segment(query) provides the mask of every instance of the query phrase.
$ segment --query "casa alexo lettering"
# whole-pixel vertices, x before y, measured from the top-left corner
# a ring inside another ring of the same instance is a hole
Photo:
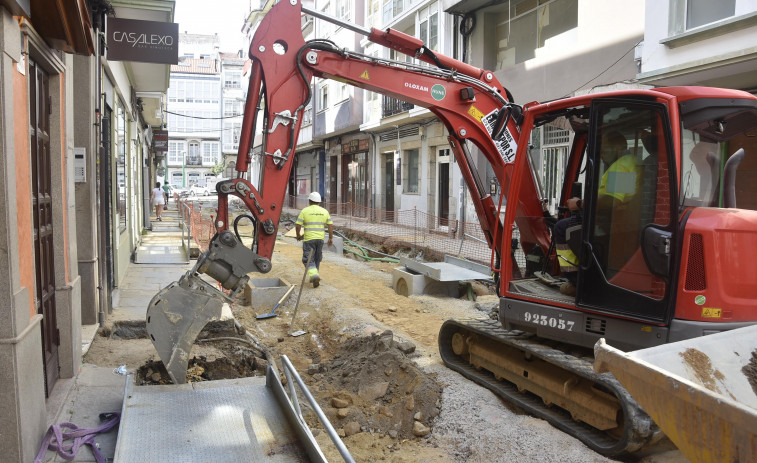
[[[115,18],[108,18],[107,27],[107,38],[108,42],[107,55],[107,60],[120,61],[147,62],[166,64],[176,64],[178,60],[178,24],[172,23]]]
[[[113,34],[113,40],[117,42],[125,42],[129,44],[133,47],[140,46],[162,46],[171,47],[174,43],[174,37],[166,35],[150,34],[139,34],[132,32],[125,32],[115,31]]]
[[[404,85],[407,89],[408,88],[421,91],[428,92],[429,90],[427,86],[420,85],[418,84],[405,82]]]

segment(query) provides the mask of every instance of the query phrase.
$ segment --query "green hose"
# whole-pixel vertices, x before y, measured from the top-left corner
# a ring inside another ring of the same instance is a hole
[[[394,263],[400,263],[399,259],[391,257],[370,257],[366,249],[362,246],[350,240],[343,235],[340,234],[345,242],[350,245],[358,248],[363,253],[359,253],[356,251],[348,248],[344,248],[344,251],[349,252],[355,255],[368,261],[374,261]]]

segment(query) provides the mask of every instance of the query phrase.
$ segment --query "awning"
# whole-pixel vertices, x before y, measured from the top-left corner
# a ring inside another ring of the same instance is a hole
[[[84,55],[94,55],[94,39],[92,33],[92,23],[84,0],[31,0],[31,17],[27,18],[36,30],[48,43],[51,47],[69,53]]]

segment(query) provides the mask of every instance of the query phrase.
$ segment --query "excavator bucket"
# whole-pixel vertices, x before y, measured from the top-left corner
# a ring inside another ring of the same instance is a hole
[[[198,334],[209,321],[220,318],[224,302],[224,294],[192,272],[188,272],[177,282],[172,283],[152,298],[147,310],[146,325],[147,331],[174,384],[182,384],[186,382],[186,375],[191,348]]]
[[[609,371],[614,375],[686,457],[693,462],[738,462],[757,461],[757,325],[627,353],[608,346],[602,338],[595,346],[595,370],[600,373]]]

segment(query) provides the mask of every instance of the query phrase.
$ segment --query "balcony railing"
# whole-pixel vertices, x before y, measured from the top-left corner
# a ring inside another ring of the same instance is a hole
[[[387,117],[403,112],[408,111],[414,107],[414,105],[401,100],[385,96],[383,96],[382,111],[382,117]]]
[[[202,164],[202,158],[199,156],[187,156],[187,157],[185,161],[185,165],[190,166],[201,166]]]

